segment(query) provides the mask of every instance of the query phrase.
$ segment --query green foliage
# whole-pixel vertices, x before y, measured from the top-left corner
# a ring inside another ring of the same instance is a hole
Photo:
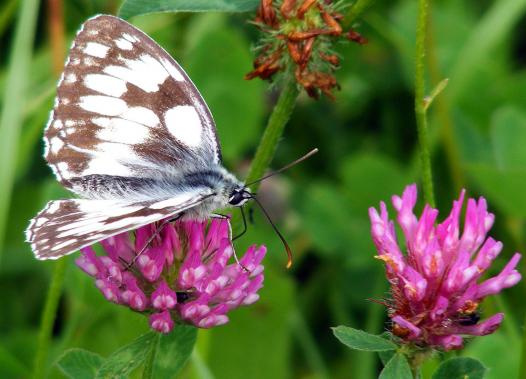
[[[432,379],[483,379],[485,374],[486,369],[480,361],[472,358],[462,357],[458,358],[452,358],[447,360],[440,365],[438,369],[433,375]]]
[[[405,356],[400,353],[396,353],[387,363],[379,375],[379,379],[413,379],[410,367]]]
[[[61,370],[68,378],[75,379],[93,379],[101,366],[103,364],[104,358],[99,355],[83,349],[69,349],[59,359],[57,363]]]
[[[158,342],[157,333],[153,332],[148,332],[127,345],[124,346],[116,351],[103,361],[95,377],[97,379],[108,379],[118,377],[127,377],[136,368],[145,362],[150,352]]]
[[[385,339],[381,336],[370,334],[363,331],[344,326],[340,326],[333,328],[333,332],[340,342],[353,349],[365,351],[372,351],[376,352],[393,350],[397,349],[397,345]]]
[[[294,251],[294,266],[287,272],[281,243],[256,207],[247,234],[235,242],[238,256],[252,243],[268,245],[265,286],[258,304],[229,313],[230,324],[210,331],[200,331],[195,354],[188,358],[196,331],[184,328],[161,338],[152,370],[155,378],[180,369],[179,378],[294,378],[374,379],[381,373],[382,359],[389,369],[401,372],[408,363],[391,348],[377,353],[353,351],[336,339],[329,328],[337,324],[365,330],[374,337],[386,330],[385,307],[371,300],[389,297],[382,262],[375,261],[367,210],[384,200],[393,216],[390,197],[420,178],[415,131],[413,92],[416,0],[377,1],[353,26],[371,42],[363,47],[348,42],[336,46],[342,62],[337,74],[341,89],[334,102],[323,99],[316,102],[300,94],[270,166],[277,169],[317,146],[321,152],[285,173],[264,182],[257,192]],[[504,249],[495,262],[494,275],[513,251],[525,250],[526,187],[526,60],[524,56],[526,4],[525,0],[467,1],[433,1],[430,46],[435,49],[426,57],[437,65],[428,67],[427,95],[444,77],[451,80],[429,108],[429,124],[436,199],[441,221],[462,186],[471,197],[485,196],[496,219],[491,235],[504,243]],[[0,231],[5,224],[4,242],[0,244],[0,291],[3,300],[0,315],[0,378],[29,377],[33,366],[40,316],[54,263],[35,261],[22,235],[28,221],[48,200],[73,196],[60,187],[43,161],[41,135],[53,102],[56,78],[51,72],[47,3],[32,1],[9,1],[0,6],[0,115]],[[264,81],[244,81],[243,77],[252,67],[256,30],[247,21],[254,13],[217,13],[254,10],[258,1],[124,1],[120,12],[149,34],[180,62],[202,93],[215,117],[227,167],[243,180],[277,97]],[[108,357],[149,329],[146,317],[107,302],[86,275],[74,267],[75,254],[66,262],[67,270],[45,368],[49,378],[92,377],[100,362],[106,370],[125,369],[132,379],[141,375],[140,365],[151,350],[137,346],[135,364],[107,364]],[[479,359],[486,368],[485,379],[526,377],[526,364],[521,364],[523,321],[525,317],[524,284],[500,294],[498,302],[508,308],[502,328],[493,335],[472,339],[457,356]],[[70,42],[81,23],[96,13],[114,13],[121,5],[120,1],[72,1],[64,2],[66,43]],[[493,303],[481,304],[483,319],[502,310]],[[434,364],[453,355],[437,354]],[[453,170],[460,171],[460,183],[453,181]],[[145,12],[182,11],[141,16]],[[429,378],[435,366],[424,371]],[[347,17],[352,8],[342,8]]]
[[[181,371],[188,360],[193,350],[197,336],[197,329],[191,326],[177,325],[170,334],[161,336],[153,368],[153,378],[163,378],[174,377]]]
[[[59,359],[57,364],[63,373],[70,378],[74,379],[113,378],[127,378],[133,370],[142,365],[149,371],[152,378],[164,378],[176,376],[182,369],[190,357],[194,347],[197,335],[197,329],[193,327],[180,325],[175,327],[170,334],[161,336],[153,332],[148,332],[130,343],[117,350],[107,358],[103,358],[99,355],[83,349],[69,349]]]

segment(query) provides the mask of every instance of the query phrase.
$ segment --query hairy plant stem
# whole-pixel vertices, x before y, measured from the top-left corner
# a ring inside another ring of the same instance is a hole
[[[246,180],[248,182],[255,180],[261,177],[271,162],[276,150],[279,141],[282,136],[286,123],[287,123],[294,108],[299,91],[295,80],[292,73],[285,83],[274,108],[271,114],[252,163],[248,174]],[[252,186],[251,190],[256,191],[259,185],[259,183]]]
[[[261,178],[270,164],[277,148],[278,143],[282,136],[286,125],[295,106],[296,100],[299,94],[299,90],[293,74],[290,73],[287,78],[277,101],[270,116],[265,130],[258,147],[245,181],[247,183]],[[232,219],[232,229],[236,235],[242,228],[242,220],[239,213],[235,213]],[[250,186],[250,190],[255,193],[259,187],[260,183],[256,183]],[[249,210],[252,204],[248,203],[245,209]]]
[[[416,34],[416,48],[415,71],[415,112],[418,136],[421,158],[421,162],[423,193],[425,202],[435,208],[432,172],[430,155],[429,142],[427,123],[427,110],[425,104],[425,63],[426,39],[428,16],[429,0],[419,0],[419,7],[417,19]]]
[[[154,365],[161,337],[161,333],[156,333],[156,336],[152,344],[152,346],[144,365],[142,376],[142,379],[153,379]]]
[[[56,316],[56,312],[61,293],[68,260],[66,259],[62,259],[54,263],[52,277],[46,298],[45,305],[42,314],[37,342],[37,346],[33,370],[32,379],[38,379],[46,377],[46,364],[50,343],[50,338],[53,326]]]

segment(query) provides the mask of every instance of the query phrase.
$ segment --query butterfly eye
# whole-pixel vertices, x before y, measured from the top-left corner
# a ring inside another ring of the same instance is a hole
[[[229,204],[235,206],[241,206],[247,202],[249,198],[249,196],[248,198],[244,192],[244,191],[235,190],[229,199]]]

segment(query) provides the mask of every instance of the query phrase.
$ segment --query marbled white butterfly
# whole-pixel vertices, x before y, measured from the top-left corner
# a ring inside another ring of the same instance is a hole
[[[143,225],[184,214],[185,217],[201,219],[209,216],[213,210],[227,206],[240,206],[253,196],[249,190],[222,166],[220,149],[213,119],[207,106],[197,89],[183,70],[166,51],[145,34],[128,23],[114,16],[100,15],[86,21],[75,38],[57,89],[55,104],[45,131],[45,158],[57,178],[64,187],[79,195],[82,199],[73,199],[50,201],[32,221],[26,231],[26,237],[38,259],[56,259],[116,234],[135,229]]]

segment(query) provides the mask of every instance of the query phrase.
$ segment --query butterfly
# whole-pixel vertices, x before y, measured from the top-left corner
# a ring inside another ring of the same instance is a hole
[[[222,166],[220,148],[213,119],[206,103],[186,73],[166,51],[148,36],[122,19],[107,15],[98,15],[85,22],[74,39],[62,76],[58,84],[55,104],[44,133],[45,157],[58,181],[81,198],[50,201],[31,221],[25,233],[37,260],[56,259],[115,235],[155,222],[181,216],[192,219],[208,218],[214,210],[230,206],[241,206],[253,197],[249,189]]]

